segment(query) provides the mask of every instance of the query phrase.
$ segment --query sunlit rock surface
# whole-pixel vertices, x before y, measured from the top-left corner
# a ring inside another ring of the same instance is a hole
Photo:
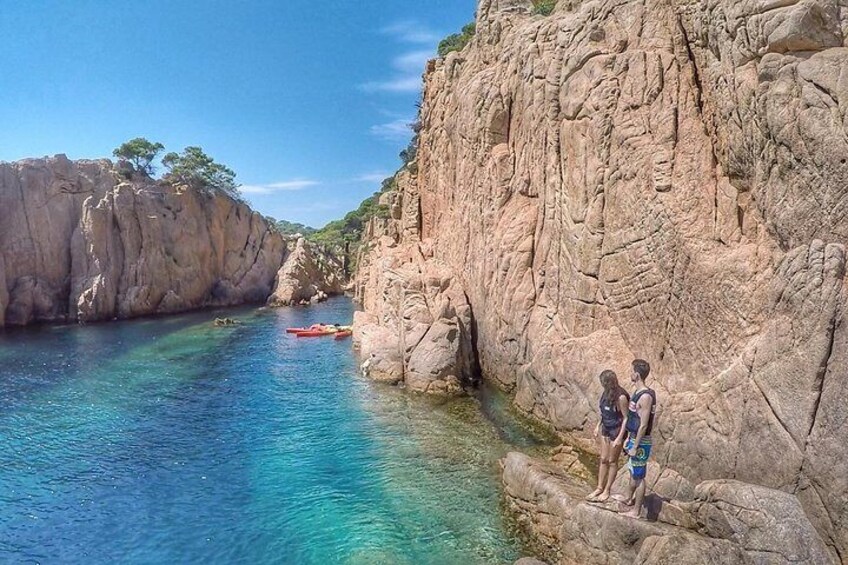
[[[370,325],[379,324],[395,337],[399,326],[415,327],[418,309],[408,309],[412,285],[394,282],[395,273],[424,272],[436,264],[451,294],[465,296],[472,316],[470,340],[483,375],[514,391],[516,406],[564,433],[586,434],[594,424],[599,371],[610,367],[626,377],[631,358],[648,358],[654,369],[649,383],[657,389],[662,411],[655,436],[655,462],[696,485],[707,479],[734,479],[796,497],[833,563],[848,559],[848,484],[843,467],[848,454],[847,360],[848,332],[843,324],[848,169],[848,47],[848,6],[835,0],[767,1],[730,0],[560,1],[552,16],[533,15],[528,0],[482,0],[477,9],[477,35],[464,50],[428,64],[418,157],[391,197],[392,219],[375,223],[356,286]],[[418,333],[390,348],[403,371],[406,352]],[[657,555],[671,554],[680,540],[668,538],[651,546]],[[429,310],[439,295],[424,293]]]
[[[34,322],[76,321],[83,322],[173,312],[203,307],[265,301],[269,294],[286,249],[283,239],[261,215],[223,195],[212,196],[175,187],[138,176],[128,181],[109,160],[73,161],[61,156],[0,164],[0,324],[23,325]]]
[[[267,301],[269,306],[286,306],[313,303],[324,300],[331,295],[341,294],[346,277],[341,261],[320,249],[303,238],[298,238],[292,249],[287,255],[275,278],[273,292]]]

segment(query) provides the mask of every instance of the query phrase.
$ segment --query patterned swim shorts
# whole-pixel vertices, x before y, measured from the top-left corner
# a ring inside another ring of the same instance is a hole
[[[646,465],[651,452],[652,441],[650,437],[644,437],[640,442],[638,447],[634,456],[628,456],[628,461],[627,465],[633,479],[644,479],[646,472]],[[631,450],[634,444],[635,437],[630,435],[625,444],[625,450]]]

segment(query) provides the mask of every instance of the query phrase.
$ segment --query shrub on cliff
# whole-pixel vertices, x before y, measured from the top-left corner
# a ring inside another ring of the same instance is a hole
[[[275,220],[271,223],[284,235],[291,235],[300,234],[304,236],[309,236],[313,234],[317,231],[316,229],[305,225],[304,224],[291,222],[284,220]]]
[[[139,137],[124,143],[117,148],[113,150],[113,156],[119,159],[132,163],[135,169],[149,176],[154,173],[153,161],[160,152],[165,149],[163,144],[156,142],[152,142],[144,138]]]
[[[452,34],[441,41],[438,46],[437,51],[439,57],[444,57],[449,53],[455,51],[460,51],[468,44],[475,34],[476,30],[476,25],[472,22],[463,27],[461,33]]]
[[[235,173],[227,167],[215,161],[203,152],[200,147],[192,146],[185,148],[182,154],[173,152],[166,154],[161,161],[168,170],[164,180],[184,185],[209,193],[220,192],[239,201],[242,199],[235,181]]]
[[[534,0],[534,14],[540,14],[546,16],[551,14],[557,3],[557,0]]]

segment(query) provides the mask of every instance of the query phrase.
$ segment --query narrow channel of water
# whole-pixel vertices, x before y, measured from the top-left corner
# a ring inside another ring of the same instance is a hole
[[[309,309],[227,310],[243,324],[219,329],[210,324],[215,312],[85,326],[45,327],[0,333],[0,561],[43,563],[210,563],[375,564],[510,563],[522,552],[502,513],[497,460],[510,449],[541,450],[540,440],[510,415],[504,397],[487,389],[477,398],[436,402],[360,378],[349,340],[299,339],[284,333],[284,327],[351,320],[353,306],[344,298]]]

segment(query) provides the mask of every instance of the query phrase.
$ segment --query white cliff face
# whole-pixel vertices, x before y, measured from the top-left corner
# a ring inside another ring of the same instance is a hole
[[[448,270],[449,287],[466,297],[472,317],[470,334],[483,375],[514,391],[516,406],[564,433],[582,434],[594,424],[599,371],[610,367],[625,378],[632,358],[648,358],[654,369],[649,382],[658,390],[662,412],[656,436],[656,462],[695,484],[707,479],[736,479],[795,495],[835,561],[848,555],[848,480],[835,470],[848,455],[846,328],[842,322],[845,303],[846,187],[848,183],[848,5],[834,0],[790,2],[665,0],[560,2],[551,17],[533,16],[529,1],[483,0],[478,7],[477,35],[467,49],[430,64],[427,70],[417,169],[392,197],[393,219],[375,237],[358,276],[357,293],[367,310],[360,333],[402,335],[389,365],[406,375],[415,338],[416,311],[406,307],[420,295],[435,300],[414,284],[394,282],[398,274]]]
[[[109,161],[73,161],[61,156],[0,164],[0,324],[21,325],[36,322],[104,320],[187,310],[206,306],[261,302],[269,295],[286,247],[282,237],[257,213],[225,196],[210,196],[189,190],[182,190],[147,179],[123,180]]]

